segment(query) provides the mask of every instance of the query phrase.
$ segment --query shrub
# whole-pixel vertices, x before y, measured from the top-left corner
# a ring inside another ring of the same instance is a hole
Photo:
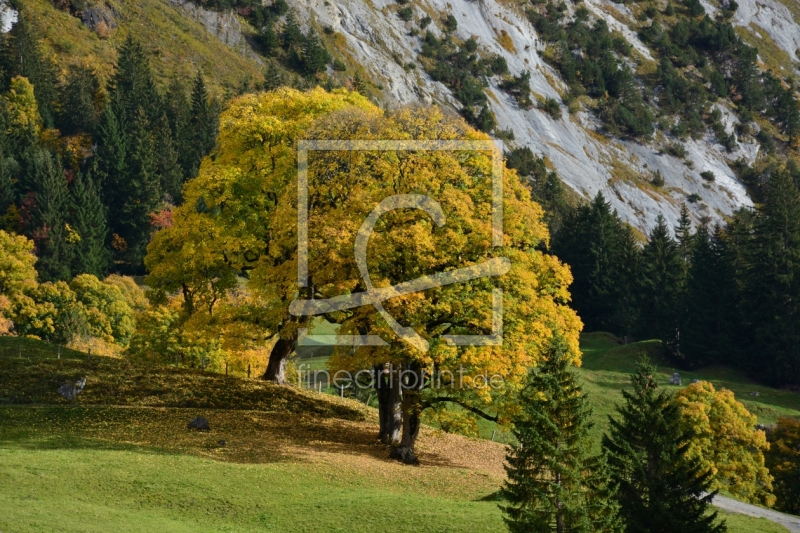
[[[346,66],[342,61],[338,59],[334,59],[332,66],[333,66],[334,71],[338,71],[341,72],[346,71]]]
[[[691,203],[695,203],[701,200],[701,198],[698,194],[694,193],[691,194],[687,196],[687,201]]]
[[[650,183],[656,187],[662,187],[665,185],[665,181],[663,175],[660,171],[661,170],[657,170],[653,176]]]
[[[544,101],[539,104],[539,108],[549,114],[552,118],[557,120],[561,118],[562,114],[561,112],[561,108],[557,100],[548,97]]]
[[[443,21],[444,30],[446,33],[450,33],[454,32],[457,28],[458,24],[457,19],[452,14],[448,14]]]
[[[412,20],[413,16],[413,10],[410,6],[406,6],[398,11],[398,15],[400,19],[406,22]]]
[[[713,172],[711,171],[704,171],[700,173],[700,176],[705,180],[710,182],[714,182],[715,180],[715,176]]]

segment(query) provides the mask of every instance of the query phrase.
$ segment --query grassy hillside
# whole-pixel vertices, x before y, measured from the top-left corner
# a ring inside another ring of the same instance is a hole
[[[57,360],[57,347],[39,341],[0,337],[0,498],[0,531],[193,531],[368,532],[391,523],[393,532],[505,532],[497,503],[488,498],[502,483],[504,445],[423,429],[418,445],[422,467],[407,467],[387,459],[387,448],[375,442],[376,418],[374,409],[328,395],[185,369],[140,367],[118,360],[64,350]],[[730,533],[785,533],[785,529],[764,520],[727,514]],[[53,393],[61,381],[87,375],[87,387],[74,403],[65,402]],[[204,434],[186,430],[186,422],[198,414],[209,418],[212,430]]]
[[[201,23],[191,19],[164,0],[146,0],[124,1],[110,0],[106,2],[120,15],[117,19],[118,28],[111,30],[106,38],[102,38],[69,13],[55,8],[51,0],[23,0],[23,14],[31,20],[44,38],[42,44],[46,52],[54,58],[61,68],[73,62],[89,63],[105,78],[111,73],[116,60],[116,47],[133,31],[152,54],[151,62],[159,82],[165,87],[174,76],[190,81],[199,69],[206,78],[213,91],[219,94],[237,87],[247,80],[262,79],[262,67],[254,58],[256,54],[252,51],[235,50],[226,45],[209,33]]]

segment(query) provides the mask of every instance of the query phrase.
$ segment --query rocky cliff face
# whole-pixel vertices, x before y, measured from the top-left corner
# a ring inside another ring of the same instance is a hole
[[[668,141],[659,134],[646,143],[604,136],[598,120],[587,109],[570,115],[564,107],[560,120],[538,109],[520,109],[515,100],[499,88],[495,79],[486,90],[500,128],[513,130],[515,140],[508,143],[509,147],[528,146],[536,153],[547,156],[563,180],[579,195],[590,198],[600,190],[626,220],[645,233],[651,229],[659,212],[675,225],[680,207],[691,194],[696,201],[688,204],[694,217],[720,220],[740,207],[753,205],[744,187],[729,166],[734,160],[755,161],[759,148],[755,142],[737,142],[732,152],[726,152],[713,134],[685,142],[686,156],[679,158],[662,152]],[[445,86],[432,80],[422,68],[408,69],[408,63],[417,63],[421,47],[421,37],[410,34],[422,16],[429,15],[434,22],[426,28],[441,36],[441,20],[449,13],[458,20],[456,35],[463,40],[475,36],[484,53],[504,56],[513,75],[530,70],[534,95],[559,99],[565,88],[556,72],[541,59],[540,52],[544,47],[519,4],[506,0],[414,0],[409,4],[415,16],[406,23],[397,14],[398,5],[392,0],[301,0],[292,4],[304,24],[330,28],[345,39],[345,53],[367,70],[372,81],[383,86],[384,103],[389,106],[422,101],[457,108],[461,106]],[[741,0],[733,22],[787,54],[792,63],[779,66],[787,71],[795,71],[800,32],[793,10],[800,13],[800,5],[794,0]],[[633,68],[654,60],[650,50],[636,35],[632,12],[624,5],[605,0],[583,0],[593,17],[605,19],[611,29],[620,32],[634,48]],[[738,121],[723,102],[718,103],[728,133]],[[720,7],[713,1],[701,0],[708,14],[713,15]],[[650,183],[656,173],[663,175],[664,185],[656,187]],[[712,182],[702,179],[699,173],[710,170],[717,178]]]

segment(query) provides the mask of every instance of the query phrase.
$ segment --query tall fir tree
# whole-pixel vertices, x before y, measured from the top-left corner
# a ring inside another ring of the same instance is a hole
[[[265,73],[264,90],[271,91],[282,87],[287,83],[279,67],[276,62],[270,61]]]
[[[527,386],[522,393],[523,414],[514,422],[514,434],[518,443],[507,451],[507,479],[500,493],[507,503],[503,508],[506,523],[512,532],[526,533],[532,531],[566,533],[621,532],[623,528],[617,512],[613,491],[593,471],[592,467],[601,468],[603,460],[593,460],[590,456],[591,443],[589,437],[591,410],[574,374],[569,367],[566,342],[557,336],[553,341],[543,364],[531,373]]]
[[[677,314],[679,306],[683,279],[683,268],[677,244],[670,234],[663,216],[659,214],[654,228],[649,236],[649,240],[642,250],[640,275],[639,302],[640,315],[637,329],[640,337],[657,338],[672,346],[679,338]]]
[[[603,437],[602,444],[608,459],[608,466],[628,533],[723,533],[726,529],[725,523],[717,521],[717,513],[709,510],[714,493],[709,493],[711,471],[703,472],[698,460],[687,455],[690,436],[681,430],[681,412],[667,392],[658,392],[655,368],[645,356],[638,363],[636,373],[631,376],[632,390],[623,390],[624,404],[617,408],[618,418],[610,417],[610,432]]]
[[[97,188],[90,176],[84,176],[79,171],[73,181],[71,193],[71,205],[70,224],[79,237],[79,241],[74,244],[73,273],[87,273],[102,278],[107,274],[110,263],[110,253],[106,245],[108,238],[108,231],[106,213],[106,209],[102,202]]]
[[[775,385],[800,382],[800,193],[787,172],[781,170],[772,173],[765,203],[758,209],[751,241],[748,248],[748,269],[745,285],[746,317],[753,335],[751,352],[746,363],[750,370]]]
[[[73,249],[73,237],[67,225],[67,217],[69,206],[69,190],[60,159],[45,150],[40,150],[30,155],[27,167],[35,196],[35,204],[29,223],[29,232],[36,245],[37,262],[36,267],[41,281],[69,280],[72,276],[71,268]]]

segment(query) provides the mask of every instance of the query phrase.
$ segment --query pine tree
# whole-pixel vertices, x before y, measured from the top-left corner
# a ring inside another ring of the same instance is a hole
[[[44,149],[31,154],[27,166],[35,197],[35,207],[31,213],[30,234],[35,242],[38,259],[36,267],[42,281],[70,280],[71,276],[72,246],[72,237],[67,226],[67,216],[69,205],[69,192],[66,180],[59,156],[53,156]]]
[[[58,126],[62,133],[69,134],[81,132],[94,133],[98,122],[98,116],[95,104],[95,97],[100,88],[99,80],[93,71],[87,67],[81,66],[70,66],[68,70],[65,83],[61,91],[61,108],[58,118]]]
[[[108,231],[106,219],[106,209],[100,198],[99,192],[90,176],[83,176],[79,171],[73,183],[71,193],[71,207],[70,224],[81,240],[74,244],[73,274],[86,273],[102,278],[107,274],[110,263],[110,253],[106,246]]]
[[[515,423],[514,435],[519,443],[508,451],[506,471],[508,476],[501,493],[508,504],[503,507],[506,523],[512,532],[568,532],[581,533],[622,531],[621,522],[615,512],[613,493],[603,481],[592,474],[590,465],[601,466],[603,462],[593,462],[589,455],[590,444],[589,435],[591,410],[574,374],[569,368],[565,340],[556,337],[542,366],[531,373],[528,384],[522,393],[523,414]]]
[[[668,393],[657,391],[656,370],[644,356],[638,364],[636,373],[631,376],[632,390],[623,390],[624,404],[617,407],[618,418],[610,417],[610,432],[603,437],[602,445],[607,455],[612,481],[617,490],[617,499],[629,533],[720,533],[726,531],[726,525],[717,521],[717,513],[708,511],[714,493],[708,494],[711,473],[701,471],[699,461],[687,456],[687,443],[691,437],[681,430],[681,412]]]
[[[640,316],[637,328],[641,337],[657,338],[669,344],[676,343],[678,330],[677,313],[680,301],[679,296],[682,290],[683,270],[677,244],[670,235],[663,216],[658,215],[656,225],[649,237],[649,241],[642,250],[639,293],[640,297]]]
[[[746,274],[746,317],[753,335],[752,355],[747,362],[752,371],[774,384],[797,383],[800,379],[800,193],[786,171],[776,171],[771,176],[766,201],[757,213],[753,234],[747,250],[749,268]]]

